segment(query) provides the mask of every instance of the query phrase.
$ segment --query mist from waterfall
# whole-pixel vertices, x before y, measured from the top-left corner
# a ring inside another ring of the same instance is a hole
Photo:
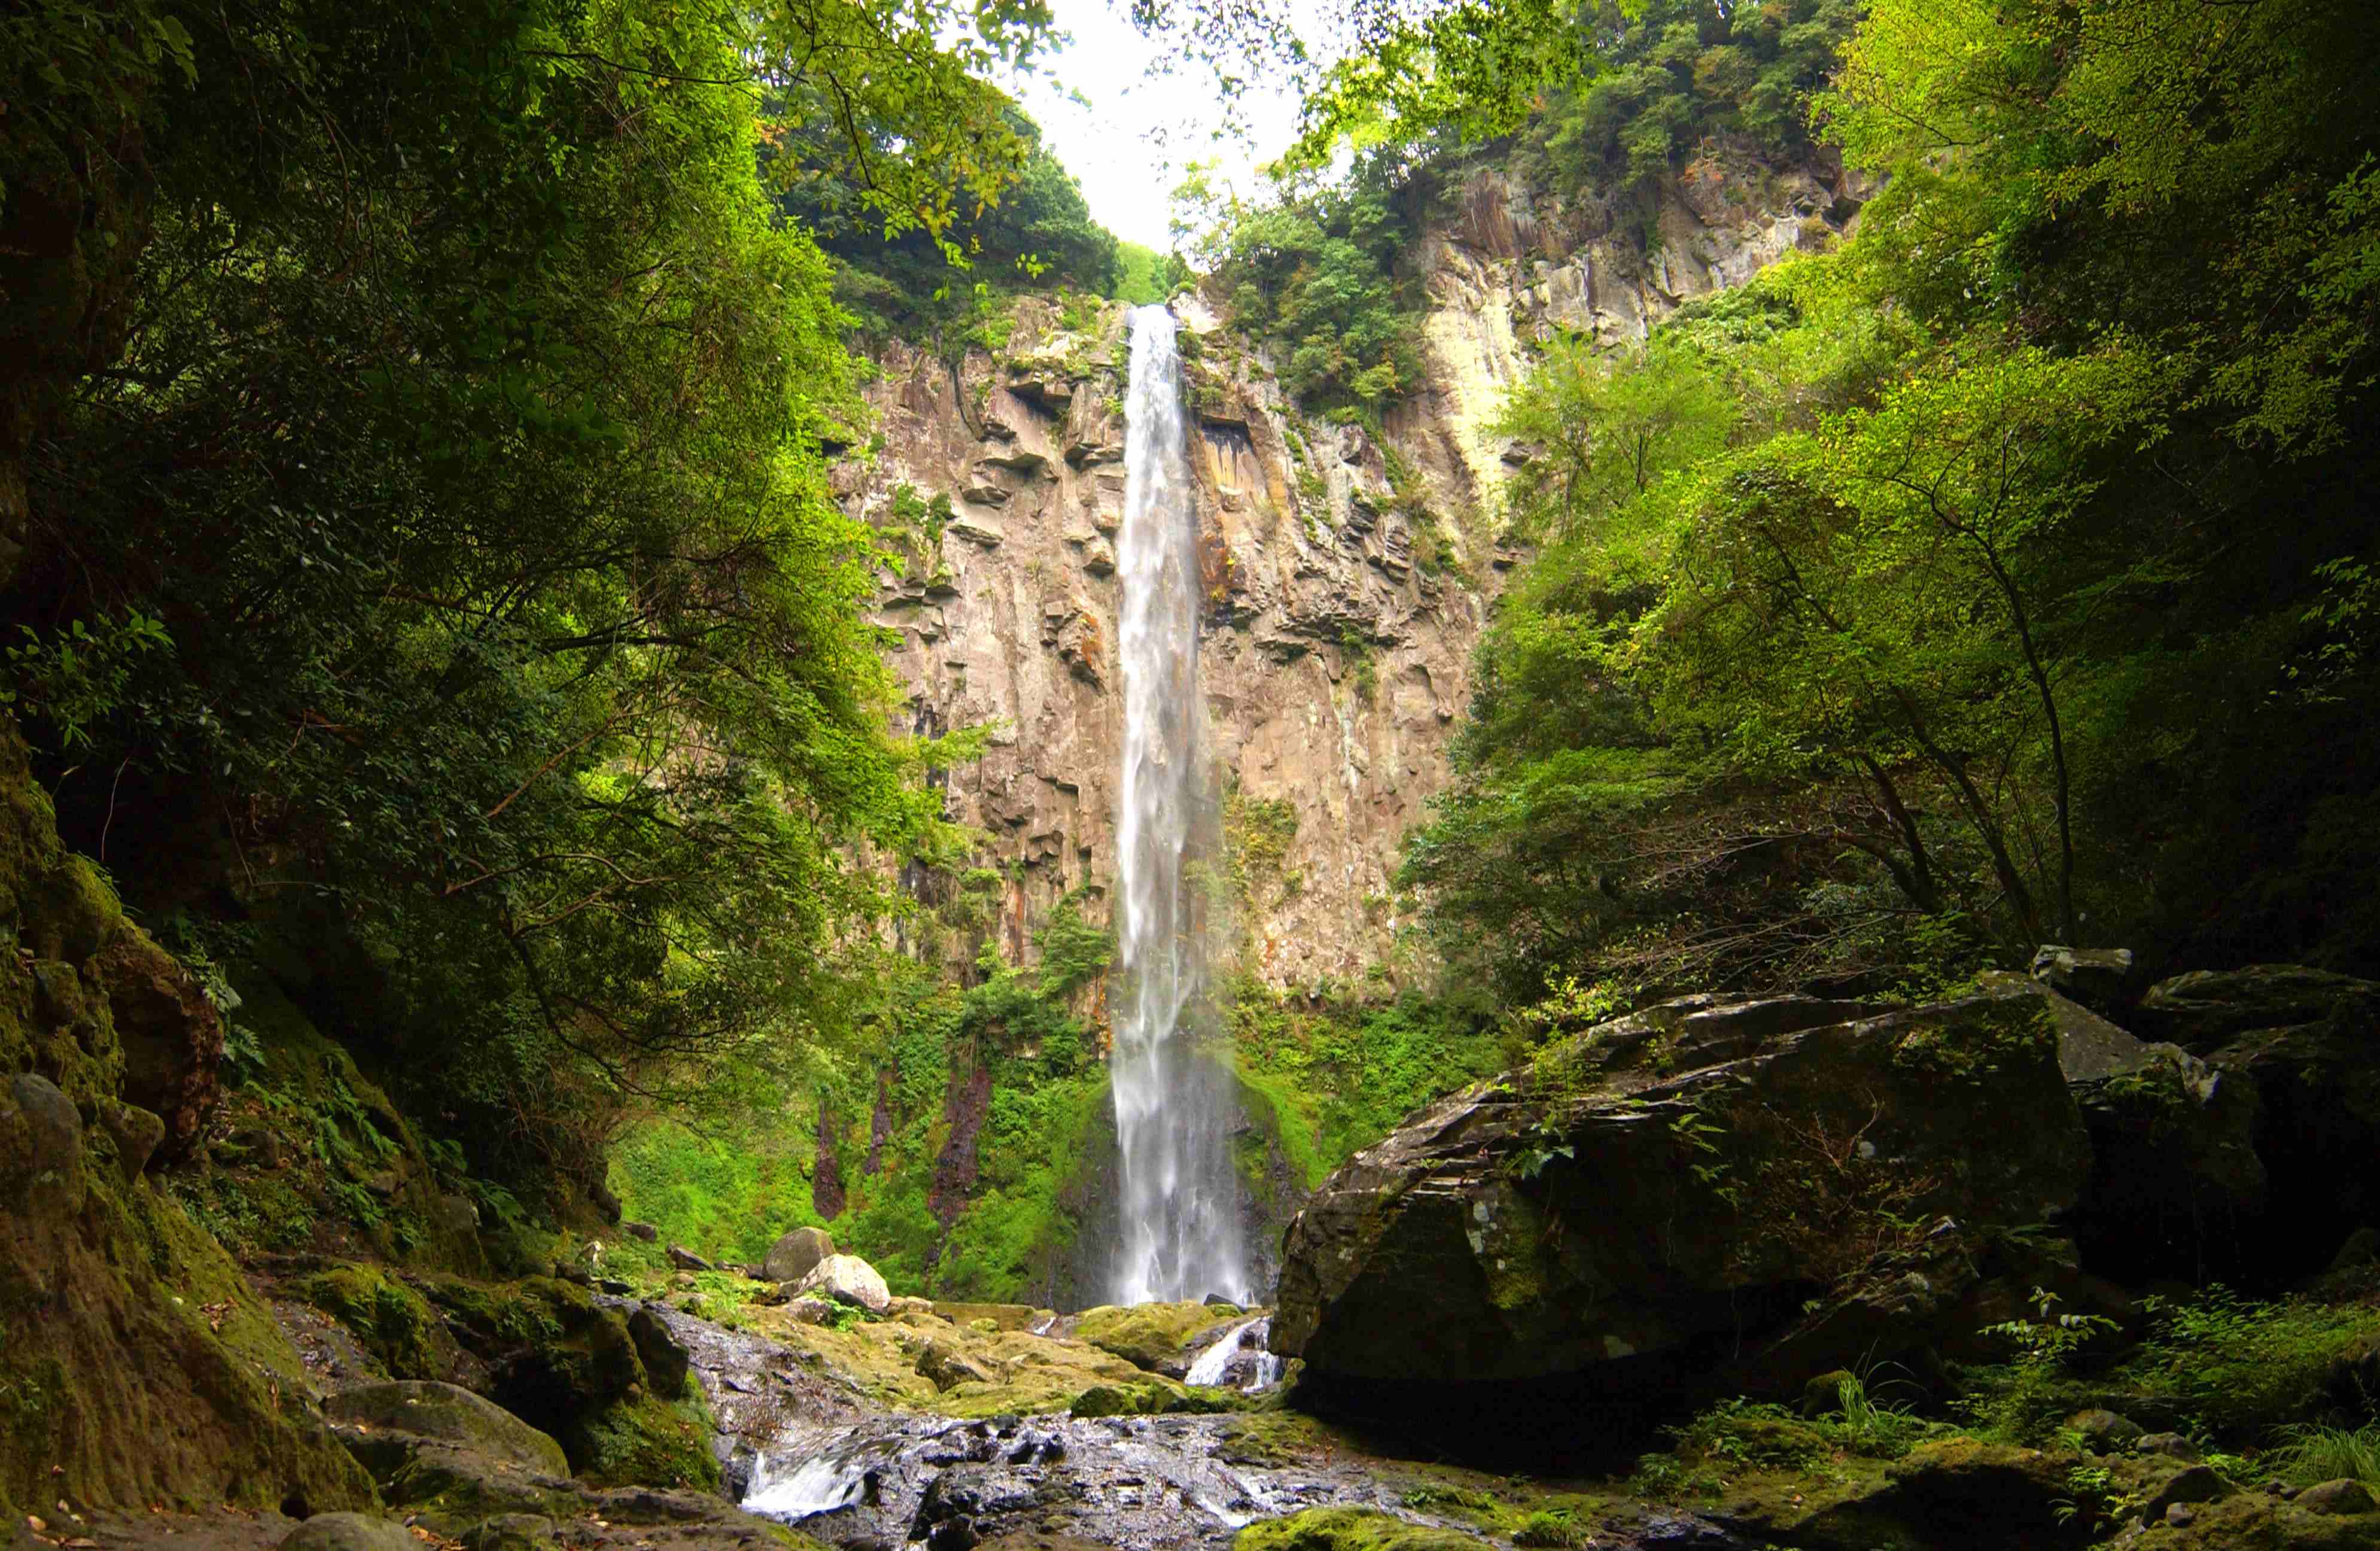
[[[1119,1145],[1121,1229],[1109,1295],[1115,1303],[1196,1299],[1211,1293],[1245,1302],[1247,1276],[1229,1138],[1237,1112],[1229,1072],[1195,1050],[1195,1025],[1209,1013],[1198,861],[1218,855],[1218,803],[1204,741],[1196,641],[1200,581],[1173,317],[1163,306],[1143,306],[1131,312],[1125,507],[1116,556],[1121,592],[1120,659],[1124,718],[1118,839],[1118,948],[1111,1077]]]

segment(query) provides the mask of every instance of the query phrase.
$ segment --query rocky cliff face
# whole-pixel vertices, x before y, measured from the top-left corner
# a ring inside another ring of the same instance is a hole
[[[1796,248],[1824,242],[1856,212],[1856,194],[1831,170],[1708,169],[1675,184],[1658,204],[1656,248],[1589,202],[1535,202],[1501,170],[1475,170],[1415,255],[1427,297],[1425,386],[1387,417],[1381,434],[1305,417],[1276,384],[1267,355],[1197,297],[1180,300],[1207,592],[1200,672],[1225,800],[1243,967],[1278,988],[1409,971],[1394,951],[1402,909],[1391,885],[1400,838],[1449,778],[1448,739],[1468,695],[1471,652],[1512,552],[1498,543],[1502,479],[1528,455],[1493,429],[1503,394],[1528,367],[1533,343],[1561,328],[1621,346],[1689,299],[1740,282]],[[1077,887],[1097,902],[1112,874],[1120,737],[1113,541],[1123,512],[1124,310],[1023,299],[1006,348],[949,359],[896,343],[879,352],[874,449],[840,468],[836,494],[905,551],[903,567],[884,571],[874,617],[899,635],[893,653],[918,731],[999,723],[988,754],[948,776],[953,816],[983,827],[1008,879],[997,930],[1011,959],[1030,959],[1032,926],[1053,901]]]

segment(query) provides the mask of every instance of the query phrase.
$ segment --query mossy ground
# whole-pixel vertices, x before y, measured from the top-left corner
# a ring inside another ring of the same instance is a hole
[[[720,1485],[720,1467],[709,1446],[715,1427],[698,1386],[690,1386],[688,1398],[673,1401],[646,1394],[584,1417],[563,1439],[575,1460],[581,1478],[594,1484],[673,1486],[716,1492]]]
[[[1186,1348],[1202,1334],[1244,1317],[1243,1310],[1188,1301],[1095,1307],[1075,1317],[1075,1334],[1078,1339],[1151,1372],[1184,1360]]]

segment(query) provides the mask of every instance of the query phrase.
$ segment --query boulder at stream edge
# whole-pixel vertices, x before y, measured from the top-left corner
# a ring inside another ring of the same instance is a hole
[[[2089,1176],[2089,1139],[2060,1068],[2055,1022],[2035,990],[2008,985],[1964,1000],[1906,1010],[1804,997],[1681,999],[1607,1023],[1549,1048],[1529,1066],[1433,1103],[1328,1180],[1291,1226],[1272,1349],[1305,1360],[1307,1393],[1376,1412],[1391,1398],[1451,1416],[1551,1387],[1568,1405],[1698,1383],[1792,1393],[1815,1373],[1923,1346],[1941,1335],[1985,1271],[1979,1247],[1993,1229],[2045,1223],[2073,1212]],[[1865,1276],[1866,1290],[1848,1305],[1821,1299]]]

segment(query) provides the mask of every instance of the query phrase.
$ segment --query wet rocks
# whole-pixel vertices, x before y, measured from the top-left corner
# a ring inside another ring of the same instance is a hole
[[[712,1263],[683,1246],[674,1243],[667,1247],[666,1257],[671,1265],[681,1270],[695,1272],[709,1272],[717,1269]]]
[[[1431,1105],[1326,1182],[1292,1226],[1272,1346],[1306,1361],[1306,1385],[1361,1405],[1417,1383],[1490,1406],[1496,1386],[1559,1380],[1622,1383],[1713,1374],[1738,1344],[1755,1364],[1793,1326],[1812,1291],[1838,1285],[1884,1247],[1920,1260],[1933,1254],[1925,1234],[1884,1224],[2026,1225],[2073,1210],[2087,1175],[2088,1139],[2057,1059],[2057,1039],[2036,993],[2010,987],[1957,1002],[1903,1011],[1811,998],[1686,998],[1597,1027],[1521,1069]],[[1870,1304],[1871,1360],[1926,1340],[1956,1300],[1935,1286],[1942,1271],[1911,1262]],[[1808,1376],[1859,1356],[1814,1340],[1762,1375],[1789,1395]]]

